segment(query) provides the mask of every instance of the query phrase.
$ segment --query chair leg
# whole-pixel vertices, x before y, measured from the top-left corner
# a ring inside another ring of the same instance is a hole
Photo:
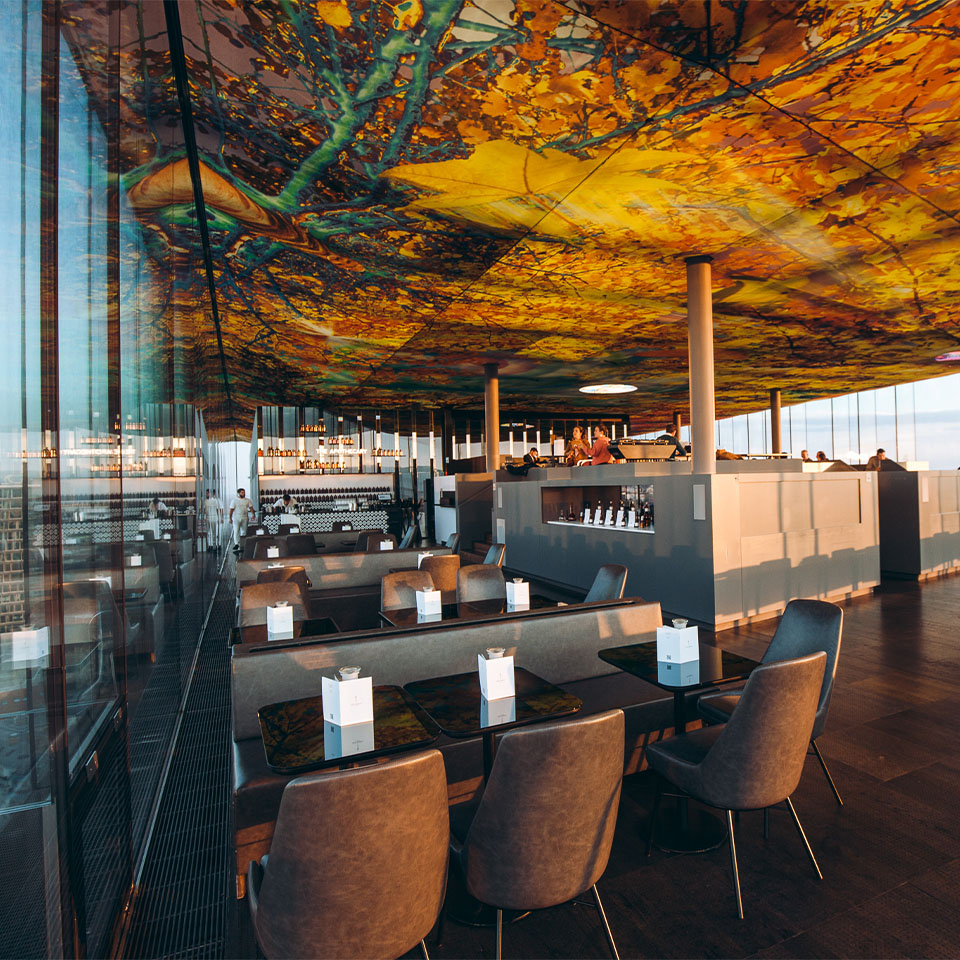
[[[726,815],[731,862],[737,905],[738,915],[740,919],[744,919],[740,886],[734,832],[734,827],[732,811],[727,810]]]
[[[791,800],[788,796],[785,801],[792,815],[795,825],[802,840],[811,863],[819,879],[824,879],[814,854],[803,829]]]
[[[604,930],[612,956],[616,960],[620,960],[619,956],[606,915],[604,910],[596,884],[594,884],[592,890],[598,912],[602,922]]]
[[[763,813],[763,836],[764,840],[769,840],[769,808],[764,808]]]
[[[424,960],[430,960],[426,944],[424,939],[421,939],[420,943],[420,947],[423,955]]]
[[[496,960],[502,960],[502,935],[503,913],[502,909],[497,908],[496,915]]]
[[[828,782],[833,792],[839,806],[843,807],[843,801],[840,795],[823,757],[815,740],[811,740],[811,745],[820,764]]]
[[[656,778],[656,790],[654,802],[651,813],[650,820],[647,843],[646,854],[649,857],[652,851],[657,816],[663,792],[662,781],[658,774],[655,774]]]

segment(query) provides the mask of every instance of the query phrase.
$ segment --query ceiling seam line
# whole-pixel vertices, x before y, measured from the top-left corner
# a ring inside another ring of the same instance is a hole
[[[193,190],[195,207],[203,254],[204,266],[221,367],[221,372],[226,398],[228,420],[236,431],[231,391],[223,343],[206,212],[193,120],[178,4],[176,0],[164,0],[164,11],[170,49],[171,67],[175,79],[180,109],[181,126]]]

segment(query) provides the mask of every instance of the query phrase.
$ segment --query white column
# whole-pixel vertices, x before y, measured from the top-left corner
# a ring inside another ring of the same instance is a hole
[[[716,470],[715,449],[715,405],[713,335],[710,255],[686,257],[687,283],[689,367],[692,458],[692,473],[714,474]]]

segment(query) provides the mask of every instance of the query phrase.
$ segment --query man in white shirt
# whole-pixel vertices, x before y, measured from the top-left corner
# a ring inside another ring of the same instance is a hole
[[[274,510],[279,509],[284,513],[297,513],[298,501],[288,493],[284,493],[282,497],[277,499],[273,504]]]
[[[208,552],[216,550],[222,541],[221,533],[222,531],[223,507],[217,495],[211,495],[211,490],[206,490],[206,497],[204,503],[204,507],[207,523],[207,532]]]
[[[167,506],[164,502],[155,497],[152,500],[148,508],[148,514],[150,518],[156,518],[165,515],[169,508]]]
[[[240,538],[246,535],[248,521],[256,518],[252,502],[246,496],[244,488],[238,488],[237,495],[230,506],[229,519],[233,527],[233,542],[235,552],[239,553],[241,549],[240,544]]]

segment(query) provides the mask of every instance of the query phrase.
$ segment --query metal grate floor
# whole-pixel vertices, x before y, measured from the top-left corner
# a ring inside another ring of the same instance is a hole
[[[230,657],[227,640],[234,613],[235,562],[231,553],[226,561],[199,652],[195,674],[133,910],[123,956],[135,958],[225,957],[227,914],[232,902],[230,858],[232,809],[230,778]]]

